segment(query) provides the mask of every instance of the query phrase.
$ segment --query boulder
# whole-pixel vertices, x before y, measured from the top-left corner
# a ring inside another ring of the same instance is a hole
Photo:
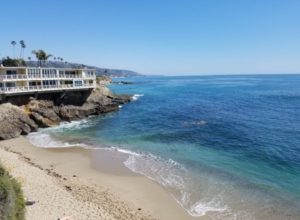
[[[25,108],[28,109],[31,118],[41,127],[50,127],[55,126],[59,124],[61,120],[57,114],[56,111],[57,111],[53,103],[53,101],[45,100],[39,100],[31,99],[29,103],[27,104]]]
[[[18,107],[8,103],[5,104],[1,104],[0,107],[0,140],[8,139],[12,138],[17,137],[20,135],[24,135],[36,130],[38,127],[36,123],[30,118],[26,112]]]
[[[98,86],[90,95],[87,99],[85,103],[98,105],[105,106],[118,105],[126,103],[130,101],[132,96],[128,95],[116,95],[111,92],[107,87],[103,86]]]
[[[59,114],[59,116],[63,119],[61,120],[69,121],[81,119],[90,115],[95,115],[96,113],[95,107],[93,105],[87,106],[80,106],[67,105],[60,107]]]

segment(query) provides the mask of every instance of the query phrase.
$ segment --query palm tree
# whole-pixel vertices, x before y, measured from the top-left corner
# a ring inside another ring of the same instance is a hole
[[[63,60],[63,58],[59,57],[57,57],[57,61],[58,60],[62,62]]]
[[[31,52],[35,55],[39,62],[39,66],[43,65],[42,64],[42,62],[44,62],[50,58],[51,57],[53,56],[51,54],[47,54],[45,51],[40,49],[41,50],[34,50]]]
[[[15,60],[15,49],[16,41],[12,40],[14,41],[11,41],[11,44],[13,48],[13,57]]]
[[[21,46],[20,55],[20,59],[23,58],[24,54],[24,51],[26,47],[24,40],[22,40],[19,42]]]

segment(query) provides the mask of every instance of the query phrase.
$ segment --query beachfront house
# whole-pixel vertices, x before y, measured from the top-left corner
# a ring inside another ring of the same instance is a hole
[[[96,86],[96,77],[95,70],[91,69],[79,68],[54,68],[32,67],[8,67],[0,66],[0,97],[8,96],[12,96],[25,94],[46,93],[69,91],[74,91],[94,89]]]

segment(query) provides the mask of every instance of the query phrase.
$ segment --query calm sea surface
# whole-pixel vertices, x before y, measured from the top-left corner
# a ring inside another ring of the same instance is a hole
[[[33,143],[47,147],[57,144],[56,146],[77,144],[112,149],[118,149],[128,154],[128,159],[123,164],[135,172],[140,173],[158,182],[166,188],[189,214],[195,216],[208,215],[215,219],[300,219],[300,75],[249,75],[245,76],[208,76],[186,77],[143,77],[120,79],[133,82],[133,84],[123,85],[114,84],[109,87],[116,93],[136,94],[133,102],[120,107],[120,111],[82,121],[62,125],[56,128],[44,129],[29,136]],[[43,142],[39,142],[41,136],[43,136]]]

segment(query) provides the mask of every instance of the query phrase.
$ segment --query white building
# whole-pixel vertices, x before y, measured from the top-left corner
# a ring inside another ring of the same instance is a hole
[[[60,91],[73,90],[83,90],[92,89],[96,87],[96,77],[95,70],[91,69],[58,68],[29,67],[6,67],[0,66],[0,95],[14,95],[36,93],[48,93]]]

